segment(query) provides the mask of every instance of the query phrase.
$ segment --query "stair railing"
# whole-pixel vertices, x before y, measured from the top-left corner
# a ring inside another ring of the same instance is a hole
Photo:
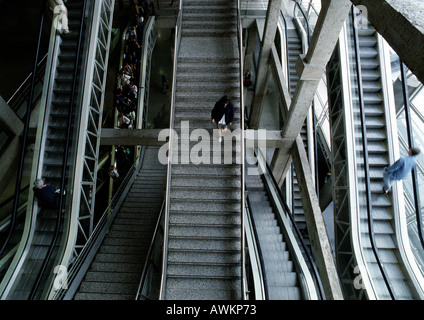
[[[251,210],[249,202],[245,205],[245,212],[246,220],[245,218],[246,236],[247,248],[249,253],[247,257],[249,258],[250,264],[248,262],[246,273],[250,273],[248,271],[252,273],[254,292],[254,300],[265,300],[268,295],[268,286],[266,282],[266,274],[264,266],[262,251],[259,244],[258,240],[258,236],[254,226],[254,222],[251,215]],[[251,290],[249,290],[247,297],[251,301]],[[247,202],[249,199],[247,195]]]
[[[172,81],[172,87],[171,91],[172,93],[170,111],[170,117],[168,141],[167,166],[166,191],[165,201],[164,224],[164,233],[162,267],[162,274],[159,295],[159,299],[161,300],[165,299],[167,265],[168,245],[169,216],[170,206],[171,173],[172,169],[173,144],[174,142],[174,114],[176,90],[177,66],[177,62],[181,39],[182,16],[183,8],[183,0],[180,0],[176,24],[174,32],[173,74]]]
[[[246,226],[250,226],[251,233],[252,239],[256,248],[255,253],[257,253],[259,267],[259,271],[261,272],[260,279],[262,283],[263,289],[262,299],[265,300],[269,297],[268,283],[267,279],[267,275],[261,246],[259,241],[259,237],[254,219],[252,218],[250,213],[252,206],[251,206],[249,197],[247,195],[246,200],[247,204],[246,206],[246,210],[244,214],[249,215],[245,218],[249,222]]]
[[[372,200],[370,183],[368,154],[367,133],[366,127],[365,108],[363,94],[361,63],[359,53],[359,39],[357,31],[355,27],[356,25],[356,15],[354,7],[351,11],[352,26],[354,45],[354,57],[356,65],[356,74],[358,85],[358,93],[361,122],[362,147],[364,162],[365,188],[367,211],[368,234],[370,241],[372,250],[383,279],[391,298],[396,300],[396,297],[386,271],[382,263],[377,249],[377,245],[374,236],[374,229],[372,213]]]
[[[160,250],[157,250],[162,246],[164,233],[163,235],[164,212],[165,210],[165,201],[164,199],[152,238],[144,265],[142,274],[135,299],[138,300],[156,300],[157,298],[155,294],[155,288],[157,277],[160,281],[160,260],[158,259],[160,255]]]
[[[240,212],[241,216],[241,287],[242,299],[246,300],[246,286],[245,263],[245,215],[244,217],[245,209],[245,135],[245,121],[244,114],[245,116],[244,95],[244,75],[242,67],[244,65],[243,58],[244,51],[243,48],[243,30],[240,9],[240,0],[237,0],[237,36],[238,44],[239,66],[240,102],[240,153],[239,157],[241,174],[240,178],[241,194]]]

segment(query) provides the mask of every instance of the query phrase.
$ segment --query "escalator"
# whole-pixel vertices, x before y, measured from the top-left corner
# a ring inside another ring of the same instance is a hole
[[[292,97],[296,89],[299,77],[295,67],[300,55],[303,53],[302,40],[297,30],[295,29],[288,29],[287,32],[288,39],[287,40],[289,62],[288,69],[290,82],[289,92],[291,97]],[[296,222],[303,235],[307,238],[308,234],[302,203],[301,196],[295,170],[292,167],[292,200],[291,198],[292,206],[292,211]],[[301,129],[300,134],[304,143],[305,150],[308,150],[308,132],[307,119]]]
[[[333,155],[334,208],[336,225],[336,259],[344,281],[345,291],[348,297],[376,299],[413,299],[417,297],[409,276],[398,241],[399,234],[396,230],[396,223],[394,215],[396,211],[391,193],[386,194],[382,191],[383,181],[383,169],[390,164],[389,144],[387,140],[389,116],[386,112],[388,107],[387,95],[384,91],[385,86],[382,69],[383,59],[378,35],[371,25],[358,29],[352,28],[356,14],[352,13],[352,19],[347,20],[348,48],[348,55],[353,58],[349,62],[350,74],[349,84],[334,82],[342,79],[340,75],[347,71],[340,62],[334,62],[343,55],[336,53],[330,62],[329,82],[334,85],[328,90],[332,100],[331,113],[334,144],[337,149]],[[341,111],[339,106],[350,104],[348,101],[340,102],[340,83],[344,86],[343,90],[350,88],[352,95],[351,109]],[[357,273],[361,274],[364,286],[358,288]],[[341,130],[346,130],[346,137],[340,136]],[[360,292],[362,287],[367,292]],[[337,51],[342,49],[340,44]],[[346,200],[350,196],[350,203]],[[344,224],[349,220],[349,225]],[[349,191],[345,189],[348,185]],[[341,119],[347,122],[342,123]]]
[[[36,178],[43,178],[46,183],[59,189],[64,178],[64,187],[69,186],[69,170],[73,155],[72,152],[75,148],[77,122],[78,110],[71,108],[71,104],[75,103],[81,94],[78,75],[83,60],[78,52],[85,40],[85,26],[83,20],[86,1],[74,0],[67,2],[69,21],[69,27],[74,32],[64,35],[52,28],[52,42],[50,47],[51,63],[49,81],[45,80],[46,95],[42,122],[39,126],[36,144],[40,151],[36,161]],[[38,277],[42,268],[51,269],[55,266],[54,259],[50,260],[48,265],[42,266],[50,250],[54,250],[51,256],[55,257],[57,247],[61,240],[62,223],[57,230],[57,223],[62,219],[67,219],[66,213],[59,217],[56,210],[42,207],[35,200],[33,206],[28,206],[26,226],[31,232],[24,234],[25,241],[21,241],[21,246],[15,259],[20,259],[18,263],[19,267],[12,271],[14,281],[8,284],[7,299],[17,300],[41,297],[41,289],[34,297],[36,283],[45,281]],[[63,198],[63,208],[67,208],[72,196],[68,193]],[[55,238],[56,247],[50,247]],[[67,160],[66,169],[62,164]],[[11,279],[7,275],[3,281]]]
[[[250,175],[246,175],[246,189],[248,193],[248,207],[257,232],[257,237],[260,247],[264,272],[266,276],[267,296],[267,300],[303,300],[305,297],[302,291],[298,276],[286,239],[281,230],[273,206],[256,165],[247,165],[245,170],[249,169]],[[257,174],[251,174],[256,171]]]

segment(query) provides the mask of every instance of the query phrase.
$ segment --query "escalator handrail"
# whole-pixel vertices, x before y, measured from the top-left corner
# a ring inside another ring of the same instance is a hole
[[[367,208],[367,214],[368,234],[373,252],[378,266],[382,275],[385,284],[392,299],[395,300],[396,296],[390,282],[386,271],[381,261],[374,236],[374,230],[372,212],[371,194],[370,183],[369,168],[368,155],[367,132],[365,124],[365,118],[364,103],[362,81],[362,74],[360,66],[361,64],[359,53],[359,40],[357,31],[355,26],[356,24],[356,18],[355,7],[351,11],[352,27],[354,43],[354,51],[356,67],[356,75],[358,83],[358,95],[361,120],[362,145],[364,161],[365,184]]]
[[[262,273],[263,277],[262,277],[264,288],[264,295],[265,301],[269,296],[268,283],[267,278],[264,260],[261,246],[259,241],[259,237],[256,226],[255,220],[252,217],[251,222],[254,235],[254,240],[258,249],[259,258],[260,262],[260,266]],[[252,208],[249,197],[247,195],[246,200],[248,208]]]
[[[271,179],[273,184],[273,186],[277,193],[280,199],[279,200],[283,207],[292,224],[292,228],[295,232],[298,238],[307,258],[309,262],[312,267],[312,272],[318,287],[319,294],[322,300],[326,300],[324,291],[317,267],[310,253],[309,249],[303,239],[303,237],[297,225],[293,215],[290,209],[285,201],[281,190],[278,186],[277,182],[268,163],[264,161],[266,167],[266,171]],[[254,151],[256,158],[258,155],[254,149]]]
[[[30,123],[30,118],[32,103],[35,87],[36,78],[38,66],[38,62],[40,51],[43,29],[44,21],[46,13],[46,8],[47,0],[43,0],[40,12],[40,22],[37,42],[33,68],[31,84],[29,97],[25,116],[24,127],[22,137],[21,151],[20,155],[19,164],[16,181],[13,208],[11,216],[9,230],[5,240],[2,245],[0,249],[0,257],[4,251],[10,240],[15,226],[19,200],[20,194],[20,188],[23,174],[27,140],[28,140],[28,134]]]
[[[414,148],[413,131],[411,119],[410,104],[409,94],[407,84],[407,80],[404,63],[399,58],[401,75],[402,89],[404,104],[404,109],[405,115],[407,136],[409,148]],[[412,179],[412,185],[413,189],[415,210],[417,225],[419,239],[422,247],[424,250],[423,224],[421,213],[421,206],[420,201],[419,190],[417,182],[418,180],[416,167],[411,171]]]
[[[70,95],[71,99],[69,106],[65,148],[63,156],[61,181],[60,186],[59,209],[57,210],[57,214],[55,230],[53,238],[50,244],[44,260],[35,282],[31,290],[28,300],[33,300],[38,289],[49,262],[59,235],[61,222],[62,210],[64,206],[64,197],[65,183],[69,150],[69,146],[71,138],[71,128],[73,117],[72,117],[74,108],[78,74],[78,69],[80,52],[82,47],[84,22],[87,1],[83,0],[83,2],[80,20],[78,40],[76,51],[76,56],[74,66],[73,79],[71,91]]]
[[[315,169],[314,167],[315,179],[315,189],[318,197],[319,199],[319,187],[318,164],[318,148],[316,124],[315,105],[314,99],[313,99],[311,104],[312,112],[312,123],[314,140],[313,145],[314,143],[314,155],[315,153],[314,159],[315,164],[314,162]],[[300,3],[296,1],[295,4],[294,11],[294,15],[295,17],[296,8],[298,7],[304,18],[307,26],[307,41],[308,47],[310,44],[312,35],[311,34],[311,28],[309,22],[309,20]]]
[[[294,12],[293,14],[295,18],[296,16],[296,8],[300,8],[299,9],[303,16],[305,20],[307,27],[307,39],[309,45],[311,38],[311,34],[309,21],[305,12],[304,11],[304,10],[299,2],[295,1]]]
[[[284,14],[282,10],[280,8],[280,15],[282,18],[284,24],[285,40],[286,44],[285,46],[286,50],[286,54],[287,74],[287,84],[289,89],[290,89],[291,79],[290,80],[289,62],[289,56],[288,41],[288,37],[287,22]]]

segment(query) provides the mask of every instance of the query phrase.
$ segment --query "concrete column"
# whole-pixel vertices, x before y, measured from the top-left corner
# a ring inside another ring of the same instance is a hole
[[[258,129],[264,105],[265,97],[267,90],[269,75],[269,66],[268,61],[274,42],[280,11],[282,4],[282,0],[277,0],[273,1],[269,1],[268,6],[263,38],[259,58],[258,67],[256,71],[255,84],[255,92],[252,101],[249,118],[249,128]]]
[[[319,204],[315,188],[314,180],[309,166],[306,152],[303,143],[302,139],[299,135],[296,139],[292,149],[293,162],[299,187],[306,222],[310,241],[312,254],[317,265],[325,294],[327,300],[342,300],[344,299],[339,278],[333,257],[331,247],[324,220]]]
[[[254,49],[256,41],[258,29],[256,23],[257,22],[253,22],[248,29],[248,38],[245,53],[244,59],[243,74],[248,70],[250,70],[253,60]]]
[[[421,82],[424,82],[424,2],[415,0],[350,0],[356,6],[364,6],[362,13],[376,30],[380,34],[381,34],[390,45],[397,53],[409,69],[418,77]]]
[[[303,59],[299,59],[297,66],[300,78],[292,100],[288,95],[288,90],[279,90],[285,95],[282,98],[285,105],[289,107],[286,114],[283,113],[284,119],[284,127],[281,133],[282,137],[285,142],[276,155],[279,158],[274,159],[272,168],[276,178],[281,185],[285,173],[291,161],[290,151],[293,143],[300,133],[323,73],[330,58],[351,6],[349,0],[328,0],[322,3],[322,8],[311,41],[307,54]],[[272,54],[272,65],[278,65],[278,56],[274,51]],[[280,73],[277,78],[284,80],[284,76]],[[281,82],[280,86],[285,86]],[[277,74],[274,69],[274,74]]]
[[[329,0],[323,3],[311,41],[307,54],[304,58],[300,58],[296,66],[300,78],[296,89],[292,99],[288,115],[282,133],[282,137],[295,139],[300,132],[312,102],[323,73],[338,40],[340,32],[349,12],[351,5],[350,1],[346,0]]]

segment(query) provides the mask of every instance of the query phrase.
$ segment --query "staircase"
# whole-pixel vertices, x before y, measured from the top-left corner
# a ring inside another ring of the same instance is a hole
[[[229,149],[231,163],[224,163],[223,146],[230,132],[225,133],[221,145],[217,141],[216,127],[211,122],[211,111],[216,101],[226,94],[235,105],[235,116],[231,130],[240,126],[240,104],[239,67],[236,31],[236,1],[216,0],[209,1],[189,0],[184,2],[180,48],[178,56],[174,122],[175,129],[178,134],[178,147],[187,142],[190,151],[198,142],[189,141],[183,134],[185,130],[194,134],[194,129],[203,129],[203,134],[209,134],[205,138],[211,152],[206,151],[202,163],[195,163],[192,153],[186,150],[174,148],[171,176],[167,266],[164,299],[202,300],[241,299],[241,165],[235,161],[240,155],[236,145]],[[220,157],[220,161],[214,160],[214,155]]]
[[[166,167],[158,162],[158,147],[147,147],[144,156],[142,166],[109,231],[98,251],[83,281],[74,297],[75,300],[135,300],[144,265],[163,201],[166,181]]]
[[[256,165],[246,165],[249,169],[250,174],[246,176],[246,188],[248,195],[250,207],[249,208],[253,220],[255,224],[262,254],[265,272],[267,279],[268,295],[267,300],[299,300],[303,299],[297,275],[289,252],[287,246],[277,222],[275,213],[263,182]],[[251,174],[254,172],[258,174]]]

